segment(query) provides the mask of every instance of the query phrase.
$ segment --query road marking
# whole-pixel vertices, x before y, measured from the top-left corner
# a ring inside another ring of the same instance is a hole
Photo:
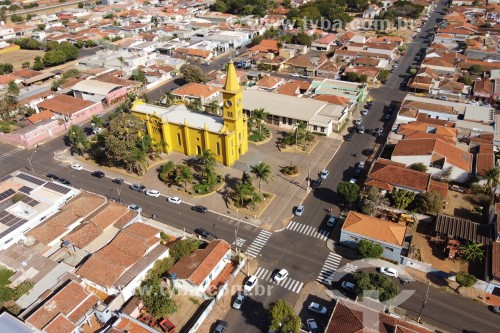
[[[236,245],[236,247],[240,247],[241,248],[244,244],[246,241],[247,240],[237,237],[235,241],[233,241],[232,245]]]
[[[24,150],[24,148],[21,148],[19,147],[15,149],[8,152],[4,153],[0,155],[0,160],[8,157],[16,153],[17,152]]]
[[[324,284],[328,284],[329,280],[329,277],[335,272],[339,265],[341,261],[342,257],[339,255],[335,253],[331,252],[328,256],[318,276],[317,281]]]
[[[254,240],[251,245],[247,248],[246,252],[249,256],[256,257],[267,242],[270,237],[271,237],[272,233],[268,231],[265,230],[261,230],[257,237]]]
[[[342,271],[347,272],[353,273],[357,271],[358,266],[351,264],[352,263],[347,263],[342,269]]]
[[[261,281],[263,281],[274,284],[289,290],[295,293],[299,293],[302,288],[304,284],[303,282],[287,277],[287,278],[277,283],[272,279],[272,271],[266,269],[261,267],[259,267],[255,273],[254,275]]]
[[[327,240],[329,235],[330,235],[330,232],[322,229],[319,229],[319,230],[314,227],[299,223],[292,221],[291,222],[287,227],[286,229],[296,232],[301,233],[307,236],[315,237],[325,241]]]

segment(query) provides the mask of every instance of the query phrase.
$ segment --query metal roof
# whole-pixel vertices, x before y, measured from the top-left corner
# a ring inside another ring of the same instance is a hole
[[[443,214],[439,214],[436,220],[436,224],[434,230],[439,233],[449,235],[450,237],[457,238],[486,245],[490,245],[493,238],[493,225],[480,224],[469,220]]]
[[[109,92],[123,86],[115,84],[96,80],[84,80],[75,84],[71,89],[74,90],[92,94],[101,95],[106,96]]]

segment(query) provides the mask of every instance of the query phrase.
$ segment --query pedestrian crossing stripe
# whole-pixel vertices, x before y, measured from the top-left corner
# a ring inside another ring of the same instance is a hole
[[[274,284],[289,290],[295,293],[299,293],[302,288],[304,285],[304,283],[294,279],[288,277],[283,280],[279,282],[275,282],[272,278],[272,271],[266,269],[261,267],[259,267],[255,273],[254,275],[260,280]]]
[[[235,241],[231,244],[236,245],[236,247],[242,247],[246,241],[247,240],[237,237]]]
[[[328,256],[318,276],[317,281],[324,284],[330,284],[329,277],[335,273],[342,259],[343,258],[339,255],[335,253],[331,252]]]
[[[343,270],[345,272],[349,272],[353,273],[357,271],[358,266],[348,263],[343,267],[342,271]]]
[[[246,252],[249,256],[253,257],[257,257],[261,250],[267,242],[270,237],[271,237],[272,233],[268,231],[262,230],[261,230],[257,236],[247,249]]]
[[[292,221],[287,227],[287,229],[293,231],[304,234],[308,236],[310,236],[318,238],[322,240],[327,240],[327,239],[330,234],[330,232],[322,229],[318,229],[314,227],[299,223]]]

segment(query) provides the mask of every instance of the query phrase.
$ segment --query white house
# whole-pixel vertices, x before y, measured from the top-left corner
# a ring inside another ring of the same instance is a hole
[[[170,275],[174,283],[174,287],[188,293],[195,295],[202,296],[207,293],[213,293],[215,290],[210,289],[212,281],[216,280],[224,268],[231,260],[231,251],[230,246],[225,240],[216,240],[209,243],[206,248],[195,250],[191,255],[183,257],[174,265],[170,271]]]

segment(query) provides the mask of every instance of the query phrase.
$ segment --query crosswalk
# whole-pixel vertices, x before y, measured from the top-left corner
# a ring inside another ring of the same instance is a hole
[[[302,288],[304,284],[304,283],[297,280],[291,279],[293,278],[288,277],[281,281],[277,283],[273,281],[272,276],[273,272],[264,268],[260,267],[259,267],[254,275],[258,277],[261,281],[269,282],[275,284],[291,291],[295,293],[299,293]]]
[[[245,239],[237,237],[235,241],[233,241],[232,245],[236,245],[236,247],[240,247],[241,248],[244,244],[246,241]]]
[[[317,228],[303,224],[292,221],[287,227],[288,230],[290,230],[301,233],[305,235],[314,237],[318,238],[322,240],[327,240],[328,236],[329,236],[330,232],[325,230],[320,229],[318,230]]]
[[[339,255],[335,253],[331,252],[328,256],[318,276],[317,281],[324,284],[330,284],[330,280],[329,279],[331,276],[337,269],[341,261],[342,257]]]
[[[247,254],[252,257],[257,257],[261,250],[268,240],[272,234],[271,232],[262,229],[254,240],[250,245],[246,251]]]

